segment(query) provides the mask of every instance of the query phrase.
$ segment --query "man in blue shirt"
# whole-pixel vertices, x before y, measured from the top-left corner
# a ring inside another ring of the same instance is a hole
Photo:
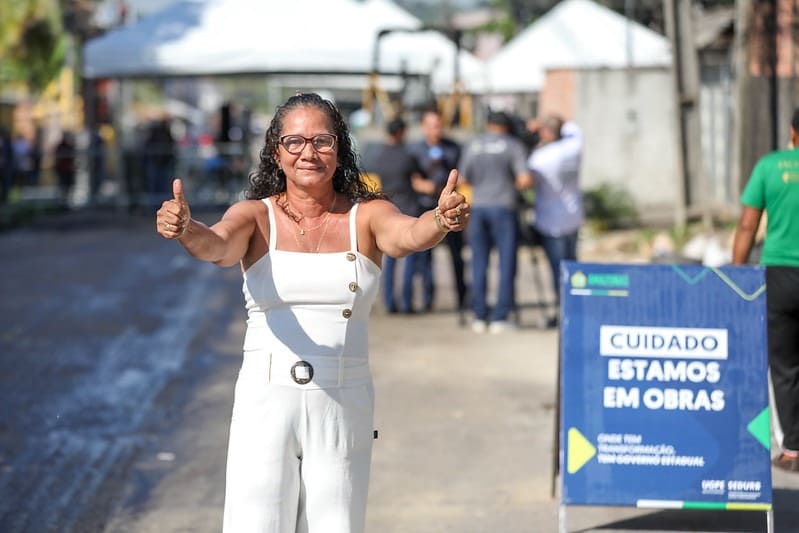
[[[433,209],[437,205],[438,195],[446,183],[450,171],[457,166],[460,155],[460,148],[457,143],[443,136],[443,127],[441,115],[436,109],[425,110],[420,125],[425,138],[409,145],[408,149],[415,159],[425,177],[433,182],[435,189],[434,193],[420,195],[420,203],[424,209]],[[444,240],[449,249],[452,262],[454,281],[457,293],[457,307],[462,310],[466,304],[467,288],[464,277],[464,261],[462,256],[463,232],[449,232]],[[424,299],[425,309],[432,308],[435,289],[432,264],[432,249],[414,256],[420,260],[416,266],[422,273],[425,294]]]

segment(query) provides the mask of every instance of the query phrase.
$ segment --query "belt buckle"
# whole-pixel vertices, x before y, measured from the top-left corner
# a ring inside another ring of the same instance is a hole
[[[298,384],[303,385],[308,383],[312,380],[314,373],[313,367],[310,363],[301,360],[295,363],[290,370],[292,379]]]

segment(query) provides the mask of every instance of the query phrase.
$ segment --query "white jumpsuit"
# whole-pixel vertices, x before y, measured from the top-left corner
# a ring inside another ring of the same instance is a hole
[[[380,267],[358,251],[355,222],[358,204],[353,205],[349,215],[350,251],[333,253],[305,253],[276,250],[276,222],[270,201],[265,199],[270,218],[269,251],[244,273],[243,289],[248,313],[243,362],[236,385],[228,449],[224,533],[346,533],[363,532],[373,437],[373,389],[368,360],[367,321],[379,287]]]

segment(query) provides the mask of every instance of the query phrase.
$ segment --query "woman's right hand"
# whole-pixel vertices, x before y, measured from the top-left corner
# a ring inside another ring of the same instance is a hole
[[[173,180],[173,199],[164,201],[161,207],[157,212],[156,228],[159,234],[165,238],[170,239],[180,238],[186,231],[191,220],[191,214],[189,206],[184,197],[182,183],[180,179]]]

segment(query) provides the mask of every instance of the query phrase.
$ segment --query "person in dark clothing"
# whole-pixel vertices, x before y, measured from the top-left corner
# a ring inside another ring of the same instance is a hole
[[[446,183],[449,172],[457,166],[461,151],[459,145],[443,135],[443,127],[441,115],[436,109],[423,112],[421,123],[424,138],[409,145],[409,149],[427,179],[431,180],[435,186],[433,193],[422,195],[420,202],[425,209],[433,206],[437,200],[435,195]],[[457,294],[457,307],[463,310],[467,304],[467,287],[464,274],[464,261],[462,255],[464,239],[462,232],[451,232],[443,239],[449,248],[452,264],[454,281]],[[423,270],[423,275],[425,290],[425,306],[431,309],[434,297],[434,283],[432,263],[432,250],[421,252],[424,256],[420,266]]]
[[[378,175],[381,183],[381,189],[403,214],[416,217],[423,212],[417,191],[428,191],[434,189],[432,183],[422,177],[415,160],[408,152],[404,143],[406,124],[401,118],[397,118],[388,123],[385,143],[381,147],[369,170]],[[383,294],[384,304],[388,312],[393,312],[413,313],[413,280],[417,267],[419,254],[424,252],[417,252],[406,257],[403,266],[403,276],[400,307],[396,305],[395,290],[395,274],[397,259],[386,254],[383,263]]]
[[[10,136],[7,130],[0,126],[0,204],[6,203],[13,183],[14,166],[13,157],[14,155]]]
[[[89,143],[89,162],[90,186],[91,200],[96,201],[99,195],[100,188],[105,180],[105,160],[106,150],[105,141],[99,131],[96,127],[90,134]]]
[[[175,142],[170,129],[169,122],[165,119],[156,122],[152,125],[145,141],[144,149],[146,162],[147,180],[148,191],[153,197],[160,196],[167,191],[168,186],[174,172],[175,156]]]
[[[33,152],[33,147],[30,141],[23,135],[18,133],[12,142],[14,169],[14,181],[16,186],[23,187],[35,186],[35,174]]]
[[[60,141],[56,146],[54,151],[55,165],[55,169],[58,179],[59,189],[63,199],[67,198],[70,188],[74,185],[75,177],[75,146],[72,133],[68,132],[64,132]]]

